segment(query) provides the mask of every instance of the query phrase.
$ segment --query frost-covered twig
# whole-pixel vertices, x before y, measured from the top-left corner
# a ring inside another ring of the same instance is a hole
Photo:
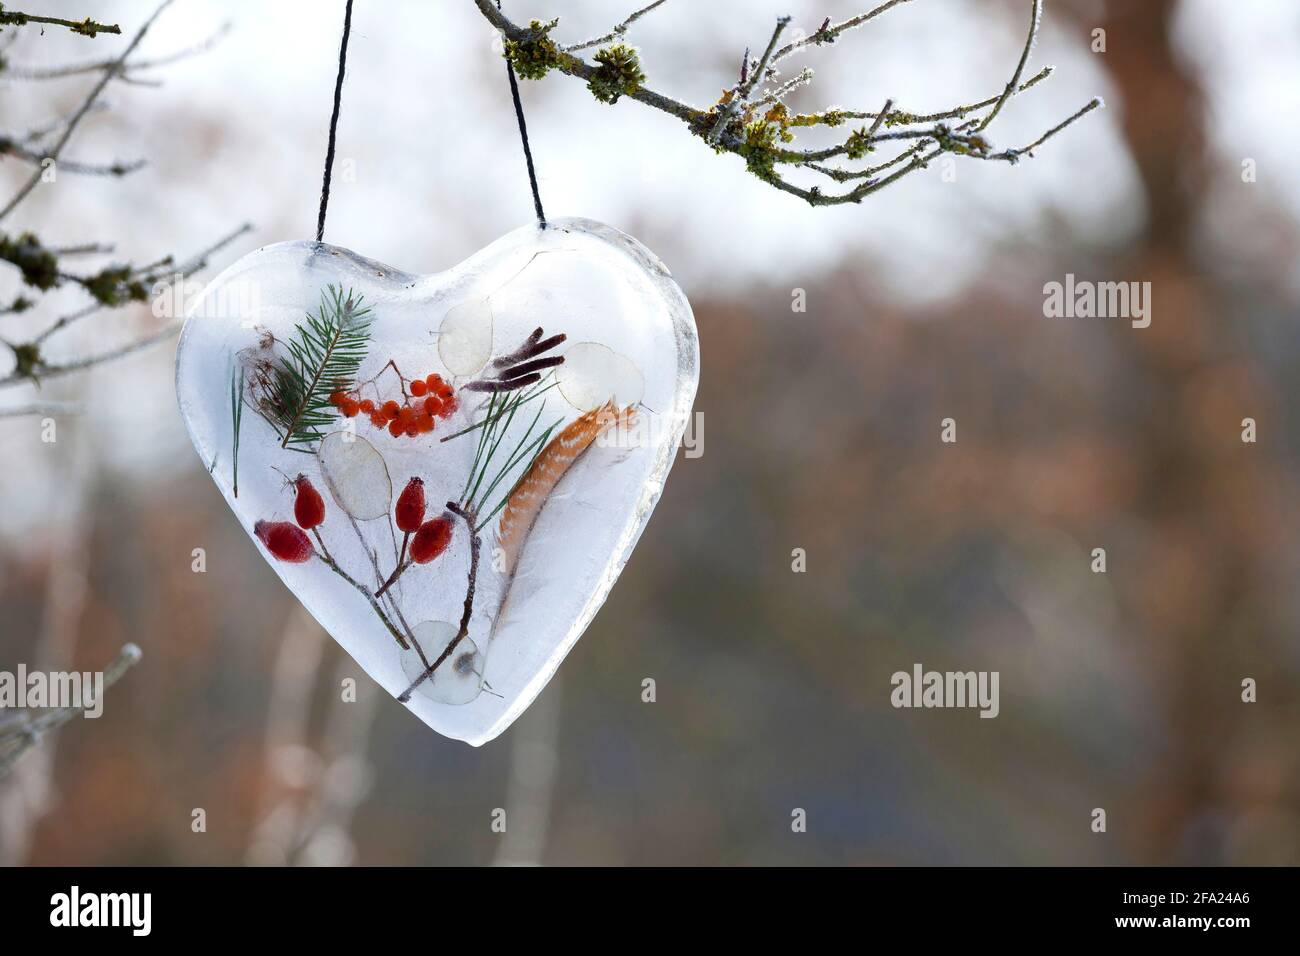
[[[795,90],[812,82],[815,73],[809,68],[804,68],[799,74],[779,86],[755,102],[755,106],[771,105],[782,101]]]
[[[634,22],[663,4],[667,0],[655,0],[655,1],[635,11],[604,35],[579,43],[564,47],[565,52],[572,53],[598,46],[622,38],[629,28]]]
[[[1009,81],[999,94],[981,101],[922,114],[893,108],[886,113],[833,108],[802,115],[787,108],[784,98],[813,79],[806,68],[790,80],[778,82],[777,64],[794,54],[828,44],[910,0],[892,0],[834,24],[828,18],[810,35],[775,49],[784,21],[778,21],[773,40],[753,67],[746,51],[741,79],[710,107],[701,109],[648,88],[639,52],[620,44],[600,50],[592,64],[573,54],[589,46],[586,42],[563,48],[549,37],[558,22],[533,21],[526,27],[512,22],[489,0],[474,0],[481,13],[506,38],[505,55],[524,79],[539,79],[551,70],[584,80],[597,99],[610,104],[625,97],[674,116],[717,151],[742,156],[749,171],[767,183],[817,206],[853,203],[919,169],[944,152],[977,160],[1013,162],[1103,104],[1096,98],[1039,137],[1030,147],[998,151],[983,133],[1001,113],[1009,100],[1052,74],[1049,67],[1021,83],[1041,20],[1042,0],[1030,0],[1031,29]],[[882,120],[869,128],[851,129],[839,143],[828,147],[800,148],[793,145],[797,132],[810,127],[841,128],[852,120]],[[837,183],[858,182],[854,188],[835,193],[794,184],[789,174],[805,169]],[[824,164],[827,159],[842,157],[853,163],[864,159],[882,145],[901,145],[898,154],[864,168]],[[948,119],[963,120],[953,129],[942,121]],[[617,28],[601,39],[621,37]],[[876,179],[876,172],[891,170],[887,177]],[[765,92],[761,88],[771,80],[775,85]]]
[[[1015,164],[1022,155],[1032,155],[1033,150],[1091,111],[1095,109],[1104,107],[1104,101],[1098,96],[1074,114],[1041,135],[1038,139],[1026,146],[1018,149],[1011,149],[998,153],[991,154],[988,158],[992,160],[1002,160]]]
[[[710,144],[715,143],[720,135],[739,109],[746,105],[755,87],[765,81],[767,69],[781,35],[791,19],[789,16],[779,18],[767,46],[754,69],[746,79],[743,75],[748,68],[747,56],[742,68],[742,82],[733,91],[729,99],[706,138]]]
[[[989,126],[999,113],[1006,102],[1016,91],[1024,70],[1040,24],[1042,11],[1042,0],[1032,0],[1031,9],[1030,25],[1026,41],[1014,72],[1005,89],[993,108],[978,126],[976,131],[981,131]]]

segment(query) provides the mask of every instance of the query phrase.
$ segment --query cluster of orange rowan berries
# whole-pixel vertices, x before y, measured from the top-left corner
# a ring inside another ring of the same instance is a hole
[[[403,389],[403,401],[390,400],[378,403],[369,399],[359,399],[356,394],[343,390],[337,390],[330,395],[330,402],[346,417],[355,417],[360,414],[365,415],[376,428],[386,428],[393,437],[414,437],[433,431],[437,419],[446,419],[458,408],[458,402],[454,388],[435,372],[423,379],[417,378],[409,382],[409,397]]]

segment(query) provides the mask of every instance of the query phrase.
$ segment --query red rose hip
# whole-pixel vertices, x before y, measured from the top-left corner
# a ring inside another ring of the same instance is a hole
[[[290,522],[271,522],[260,520],[254,526],[254,534],[277,559],[291,563],[304,563],[314,555],[314,550],[310,541],[305,532]]]
[[[409,533],[418,532],[425,516],[426,505],[424,485],[420,477],[412,477],[399,497],[395,507],[395,519],[397,527],[404,532]]]
[[[444,514],[423,524],[412,538],[410,548],[410,556],[415,563],[422,564],[428,563],[445,551],[450,542],[452,534],[452,519],[450,515]]]
[[[300,473],[294,481],[296,495],[294,508],[295,518],[300,527],[307,530],[314,528],[321,524],[325,518],[325,506],[323,498],[308,478]]]

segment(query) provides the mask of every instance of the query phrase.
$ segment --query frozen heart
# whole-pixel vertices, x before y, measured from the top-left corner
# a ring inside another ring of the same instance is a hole
[[[600,608],[651,516],[690,414],[698,377],[698,347],[691,307],[662,264],[639,243],[609,227],[582,219],[516,230],[449,272],[426,276],[407,275],[338,247],[313,242],[281,242],[248,255],[215,279],[189,313],[177,353],[177,397],[193,443],[218,487],[275,571],[326,629],[370,675],[436,731],[478,746],[500,734],[536,697]]]

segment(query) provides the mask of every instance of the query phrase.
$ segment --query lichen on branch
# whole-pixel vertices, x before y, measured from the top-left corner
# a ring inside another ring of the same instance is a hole
[[[858,202],[944,155],[1014,164],[1103,103],[1095,97],[1025,147],[997,149],[986,131],[1010,100],[1052,75],[1049,67],[1024,80],[1027,63],[1041,22],[1042,0],[1027,0],[1030,24],[1022,50],[1003,90],[989,97],[927,114],[894,108],[892,99],[876,111],[833,108],[808,113],[794,113],[784,101],[793,92],[812,83],[813,72],[806,67],[789,79],[782,77],[780,65],[792,56],[836,43],[843,35],[912,0],[888,0],[869,10],[836,23],[829,18],[803,37],[781,45],[789,17],[780,18],[758,58],[745,51],[736,82],[708,107],[695,107],[647,87],[642,54],[621,41],[632,23],[667,2],[658,0],[634,12],[601,38],[564,46],[553,38],[560,21],[531,21],[527,28],[514,23],[490,0],[474,0],[479,11],[505,38],[505,55],[521,78],[539,80],[553,72],[580,78],[599,101],[613,104],[626,97],[676,117],[717,152],[741,156],[748,171],[768,184],[817,206]],[[842,140],[829,147],[801,148],[797,141],[798,131],[814,127],[848,130]],[[824,191],[821,185],[799,186],[790,176],[804,171],[839,184],[854,184],[840,191]],[[852,165],[891,147],[894,154],[863,168]],[[596,46],[601,46],[591,63],[576,54]]]
[[[73,33],[92,38],[100,33],[121,34],[120,26],[99,23],[88,17],[80,21],[74,21],[61,18],[30,14],[16,11],[6,10],[3,4],[0,4],[0,26],[23,26],[31,24],[64,26]]]
[[[636,49],[621,43],[600,49],[595,56],[597,68],[587,85],[590,92],[601,102],[615,104],[621,96],[634,94],[647,79],[641,69],[640,62]]]
[[[557,19],[544,24],[536,20],[531,21],[528,30],[515,37],[505,39],[503,55],[521,79],[540,80],[551,70],[562,66],[566,55],[549,35],[551,30],[559,23]]]

